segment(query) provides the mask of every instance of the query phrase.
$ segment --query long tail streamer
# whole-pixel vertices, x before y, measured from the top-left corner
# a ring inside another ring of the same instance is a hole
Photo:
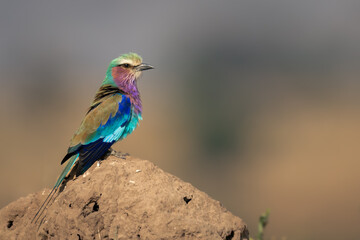
[[[79,154],[77,154],[70,158],[70,159],[68,163],[61,174],[60,175],[55,185],[35,215],[31,222],[32,224],[35,220],[35,224],[37,222],[48,205],[57,191],[59,187],[65,178],[71,171],[74,165],[74,164],[78,158]]]

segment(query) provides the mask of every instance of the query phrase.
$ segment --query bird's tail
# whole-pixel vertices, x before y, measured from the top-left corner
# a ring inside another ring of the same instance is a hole
[[[37,222],[44,211],[56,192],[63,181],[69,174],[71,171],[75,163],[79,156],[79,154],[76,154],[70,158],[68,163],[60,175],[53,188],[41,206],[35,215],[31,222],[32,223],[35,219],[35,223]]]

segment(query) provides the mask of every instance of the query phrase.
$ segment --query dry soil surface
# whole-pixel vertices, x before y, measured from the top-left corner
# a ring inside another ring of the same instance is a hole
[[[138,239],[220,239],[228,240],[233,239],[248,239],[248,231],[246,225],[240,218],[233,215],[222,206],[220,202],[212,199],[205,193],[174,176],[165,172],[149,161],[128,157],[124,160],[111,155],[99,165],[95,164],[83,175],[77,178],[67,181],[66,186],[55,197],[37,223],[31,223],[32,218],[50,191],[49,189],[29,195],[11,203],[0,210],[0,239],[82,239],[111,239],[115,240]]]

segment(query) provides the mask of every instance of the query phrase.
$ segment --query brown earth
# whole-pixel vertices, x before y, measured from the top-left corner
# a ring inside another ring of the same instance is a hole
[[[66,187],[57,195],[37,224],[31,223],[32,218],[50,191],[49,189],[29,195],[11,203],[0,210],[0,239],[115,239],[222,239],[226,240],[235,239],[248,239],[248,232],[246,224],[239,218],[233,215],[222,206],[220,202],[212,199],[205,193],[200,191],[188,183],[183,182],[178,178],[165,172],[149,161],[128,157],[124,160],[111,155],[98,166],[94,164],[85,174],[66,183]]]

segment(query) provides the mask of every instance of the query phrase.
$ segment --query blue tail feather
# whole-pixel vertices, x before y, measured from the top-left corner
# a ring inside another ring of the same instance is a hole
[[[81,149],[79,157],[79,164],[77,168],[77,173],[76,171],[77,176],[82,174],[88,169],[92,166],[93,163],[101,158],[113,144],[115,142],[103,142],[103,139],[99,139],[99,140],[83,146]]]

